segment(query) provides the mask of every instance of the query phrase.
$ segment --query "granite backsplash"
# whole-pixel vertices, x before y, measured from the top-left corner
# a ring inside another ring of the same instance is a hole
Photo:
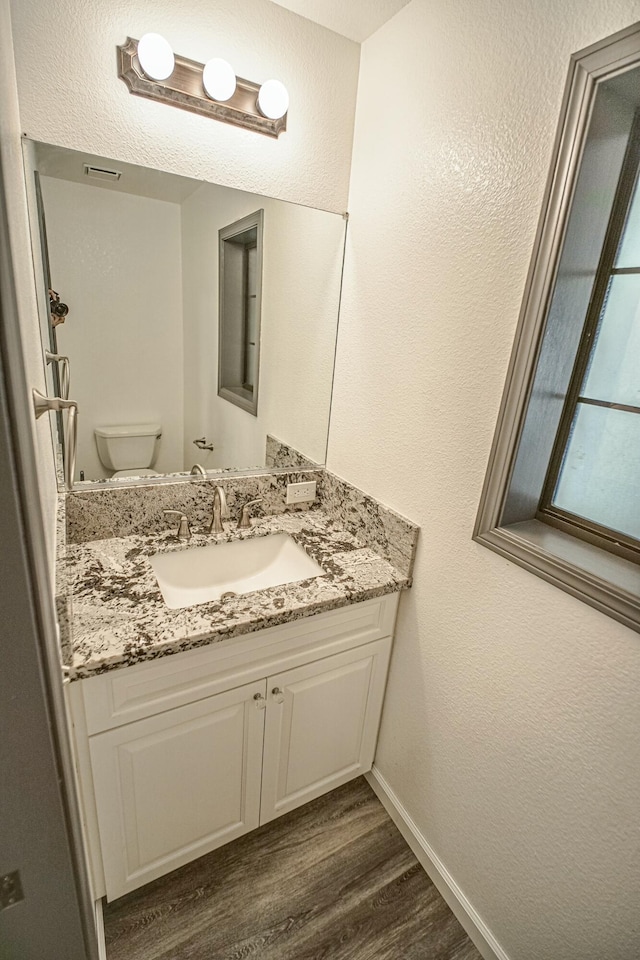
[[[241,506],[249,500],[261,497],[263,501],[252,509],[255,517],[319,509],[384,558],[405,577],[411,578],[419,527],[357,488],[322,468],[275,473],[254,474],[245,476],[217,476],[211,479],[195,477],[174,482],[129,484],[74,491],[66,495],[66,540],[71,544],[136,535],[147,536],[166,532],[170,525],[163,510],[179,510],[187,516],[194,531],[210,522],[214,487],[219,484],[225,491],[230,518],[236,518]],[[286,505],[287,483],[309,481],[317,481],[317,497],[314,503]]]

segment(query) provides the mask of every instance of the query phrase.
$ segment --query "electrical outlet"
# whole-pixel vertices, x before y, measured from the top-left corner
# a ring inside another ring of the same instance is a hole
[[[290,504],[311,501],[315,500],[316,496],[316,481],[292,483],[287,485],[287,492],[286,503]]]

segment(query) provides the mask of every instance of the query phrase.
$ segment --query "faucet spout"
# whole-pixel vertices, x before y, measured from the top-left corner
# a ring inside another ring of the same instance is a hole
[[[219,485],[215,487],[213,502],[213,512],[211,521],[207,529],[209,533],[219,534],[224,532],[223,518],[227,516],[227,507],[224,489]]]

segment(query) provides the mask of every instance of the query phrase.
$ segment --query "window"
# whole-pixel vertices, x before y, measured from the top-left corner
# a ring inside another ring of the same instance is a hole
[[[243,330],[243,359],[242,386],[253,396],[256,380],[257,365],[256,361],[258,340],[257,325],[257,240],[253,239],[244,245],[244,258],[243,271],[244,275],[243,292],[244,303],[243,308],[244,315]]]
[[[253,414],[257,416],[260,342],[263,219],[264,210],[259,211],[219,230],[219,340],[218,395]]]
[[[623,164],[586,318],[540,504],[540,518],[585,537],[632,559],[640,559],[640,194],[638,178],[640,159],[640,115],[636,113]]]
[[[640,226],[640,24],[573,56],[559,135],[498,424],[474,534],[476,540],[640,631]]]

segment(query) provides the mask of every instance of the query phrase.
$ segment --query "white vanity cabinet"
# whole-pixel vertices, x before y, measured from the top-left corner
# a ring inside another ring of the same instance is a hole
[[[190,861],[369,770],[373,761],[387,672],[398,597],[397,593],[174,655],[109,672],[68,686],[86,833],[96,899],[105,893],[110,901]]]
[[[242,687],[90,737],[90,752],[107,894],[110,900],[166,873],[258,826],[259,822],[264,713],[256,704],[264,704],[265,682]]]
[[[369,770],[373,761],[386,678],[391,639],[385,638],[268,678],[268,705],[265,730],[260,823],[265,823]]]

